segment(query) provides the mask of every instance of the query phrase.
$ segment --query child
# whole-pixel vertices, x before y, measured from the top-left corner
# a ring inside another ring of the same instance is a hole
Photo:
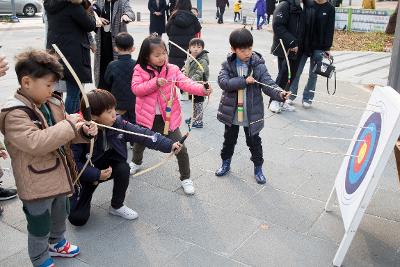
[[[205,45],[203,40],[198,38],[193,38],[189,43],[189,51],[198,61],[202,66],[204,70],[204,73],[196,62],[189,56],[185,63],[184,69],[186,76],[195,81],[204,81],[204,77],[207,81],[209,77],[209,64],[208,51],[204,50]],[[195,96],[194,101],[194,107],[193,116],[194,120],[192,123],[192,127],[197,128],[203,128],[203,107],[204,97],[200,96]],[[202,76],[205,74],[205,77]]]
[[[17,196],[17,191],[14,189],[7,189],[0,187],[0,201],[8,200],[13,198]],[[8,156],[4,145],[0,140],[0,157],[4,159],[7,159]],[[3,170],[0,166],[0,179],[4,174]],[[1,215],[3,211],[3,207],[1,205],[0,207],[0,215]],[[1,185],[1,180],[0,183]]]
[[[132,89],[136,97],[136,120],[138,124],[157,132],[162,133],[167,120],[167,137],[175,141],[179,141],[182,136],[179,127],[181,123],[181,109],[176,90],[175,85],[181,89],[195,95],[205,96],[211,94],[211,88],[207,90],[203,85],[193,82],[183,74],[177,66],[167,63],[168,54],[165,43],[159,37],[151,36],[145,39],[142,44],[134,71],[132,82]],[[186,147],[184,146],[177,156],[180,174],[181,184],[186,194],[194,194],[194,188],[192,180],[190,180],[190,172],[189,159]],[[134,144],[133,162],[130,164],[131,168],[131,174],[135,173],[141,165],[143,156],[144,146],[140,144]],[[171,105],[166,104],[171,103]]]
[[[28,253],[34,266],[55,266],[50,256],[75,257],[81,250],[67,241],[64,236],[66,228],[65,220],[67,216],[69,204],[67,196],[73,192],[73,181],[76,177],[71,151],[69,147],[69,142],[88,142],[90,137],[97,135],[97,127],[92,123],[88,128],[78,115],[65,115],[63,100],[52,94],[56,83],[62,76],[63,68],[56,57],[44,51],[32,50],[18,54],[15,69],[20,86],[13,98],[9,100],[1,111],[0,116],[1,131],[5,137],[5,142],[12,161],[12,166],[19,196],[23,203],[23,210],[27,218],[28,240]]]
[[[230,165],[237,139],[240,125],[244,127],[246,142],[249,147],[251,154],[251,159],[254,165],[255,180],[260,184],[264,184],[266,179],[262,172],[263,154],[259,133],[262,129],[264,125],[264,109],[262,92],[268,95],[274,100],[283,101],[288,97],[289,93],[280,91],[280,89],[271,78],[266,68],[264,59],[256,52],[252,51],[253,41],[252,34],[246,29],[242,28],[233,31],[230,35],[229,39],[232,53],[223,64],[218,77],[218,83],[223,91],[217,116],[218,120],[225,124],[224,143],[221,151],[222,165],[215,173],[216,176],[224,176],[230,169]],[[243,101],[238,101],[240,92],[243,88]],[[263,87],[255,82],[258,81],[271,87]]]
[[[266,12],[266,1],[264,0],[257,0],[257,1],[253,10],[253,12],[256,12],[257,16],[257,30],[261,30],[262,29],[262,25],[265,24],[266,20],[265,14]],[[260,22],[261,20],[262,18],[262,22]]]
[[[240,13],[242,8],[241,4],[241,0],[236,0],[238,1],[235,1],[233,6],[234,16],[234,22],[240,21],[241,17],[241,14]]]
[[[121,133],[115,130],[101,128],[95,143],[92,159],[92,166],[87,167],[80,178],[81,186],[80,191],[76,190],[74,195],[70,198],[71,202],[71,212],[68,218],[73,225],[80,226],[85,224],[89,218],[90,214],[90,204],[93,194],[99,184],[110,179],[114,179],[113,193],[109,213],[130,220],[136,219],[139,215],[134,211],[123,204],[129,183],[130,170],[127,161],[127,149],[126,142],[136,142],[152,149],[158,150],[165,153],[172,152],[178,153],[182,145],[178,142],[174,143],[169,139],[156,133],[157,140],[154,143],[151,139],[125,133]],[[91,108],[92,118],[95,122],[105,125],[131,132],[143,134],[151,136],[155,133],[148,129],[139,127],[122,119],[122,117],[116,114],[116,100],[112,94],[105,90],[97,89],[91,91],[87,94]],[[88,152],[88,145],[84,144],[77,144],[72,146],[78,169],[82,168],[86,161],[86,155]],[[85,103],[81,101],[81,112],[84,113],[86,109]]]
[[[131,83],[134,66],[137,62],[131,58],[131,54],[136,49],[133,47],[134,41],[131,35],[126,32],[120,32],[115,39],[115,50],[118,54],[118,59],[109,63],[106,70],[104,79],[107,86],[116,99],[116,109],[118,114],[122,115],[122,118],[132,123],[135,123],[135,96],[131,90]]]

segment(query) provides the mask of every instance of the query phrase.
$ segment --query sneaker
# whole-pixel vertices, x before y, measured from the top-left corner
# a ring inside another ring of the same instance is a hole
[[[17,190],[13,189],[7,189],[0,187],[0,201],[7,200],[14,198],[17,196]]]
[[[293,105],[294,103],[294,101],[290,99],[286,100],[286,103],[289,105]]]
[[[275,113],[280,113],[281,111],[281,107],[279,102],[274,100],[272,101],[271,102],[269,106],[270,111],[274,112]]]
[[[119,216],[125,219],[129,220],[133,220],[137,218],[138,218],[138,213],[135,211],[124,205],[122,207],[118,209],[114,209],[114,208],[110,206],[109,209],[109,213],[113,215]]]
[[[296,110],[297,109],[286,102],[288,101],[286,101],[282,104],[281,109],[283,111],[287,111],[292,112]]]
[[[49,258],[40,265],[38,266],[41,267],[55,267],[55,265],[53,259]]]
[[[307,109],[311,108],[311,103],[305,102],[302,103],[303,107],[303,108]]]
[[[185,194],[189,195],[193,195],[195,192],[193,184],[193,181],[190,179],[186,179],[182,181],[181,180],[181,184],[185,193]]]
[[[137,173],[140,168],[141,165],[138,165],[132,162],[129,163],[130,171],[130,175],[133,175]]]
[[[49,247],[49,255],[52,257],[66,257],[71,258],[69,257],[74,257],[80,253],[80,250],[78,246],[72,245],[65,239],[64,239],[59,242],[55,244],[50,244]]]
[[[203,128],[203,122],[201,121],[197,121],[192,124],[192,128]]]

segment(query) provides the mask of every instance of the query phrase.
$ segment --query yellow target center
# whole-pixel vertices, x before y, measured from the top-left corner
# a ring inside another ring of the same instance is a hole
[[[368,146],[366,145],[368,144],[364,143],[363,144],[359,152],[359,154],[357,160],[358,164],[360,164],[363,160],[367,151]]]

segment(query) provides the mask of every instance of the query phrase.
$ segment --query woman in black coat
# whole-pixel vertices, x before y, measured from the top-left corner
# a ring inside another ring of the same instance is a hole
[[[202,28],[198,20],[195,15],[191,12],[192,6],[190,0],[178,0],[175,10],[171,16],[166,26],[166,31],[168,36],[170,40],[182,47],[183,49],[188,50],[190,40],[195,37],[196,33],[200,32],[201,28]],[[169,45],[169,63],[174,64],[181,68],[184,66],[187,55],[173,45]]]
[[[78,76],[82,83],[91,83],[92,81],[90,52],[90,45],[87,33],[96,30],[96,25],[95,18],[90,6],[86,10],[83,5],[77,5],[70,2],[63,2],[51,3],[51,1],[45,1],[44,6],[47,13],[48,23],[47,49],[52,49],[52,44],[56,44],[65,56]],[[67,94],[65,108],[67,113],[74,113],[79,110],[80,98],[80,90],[72,75],[64,64],[64,79],[66,80]]]
[[[155,32],[161,37],[164,32],[165,34],[165,27],[166,15],[167,5],[166,0],[149,0],[148,4],[148,8],[150,12],[150,25],[149,30],[150,34],[154,33]]]

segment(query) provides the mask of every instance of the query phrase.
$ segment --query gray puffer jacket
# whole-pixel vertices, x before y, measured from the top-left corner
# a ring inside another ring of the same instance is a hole
[[[280,95],[280,88],[274,81],[269,74],[264,60],[260,54],[254,51],[249,62],[249,75],[252,71],[252,75],[257,81],[272,86],[270,87],[262,86],[258,84],[246,85],[245,77],[238,77],[236,66],[236,54],[229,54],[227,60],[222,64],[222,68],[218,77],[218,83],[223,92],[220,102],[217,117],[217,119],[228,126],[232,125],[237,107],[237,91],[242,88],[246,88],[246,105],[249,124],[249,132],[251,136],[260,132],[264,126],[264,108],[262,92],[269,96],[274,100],[283,101],[282,97]]]

